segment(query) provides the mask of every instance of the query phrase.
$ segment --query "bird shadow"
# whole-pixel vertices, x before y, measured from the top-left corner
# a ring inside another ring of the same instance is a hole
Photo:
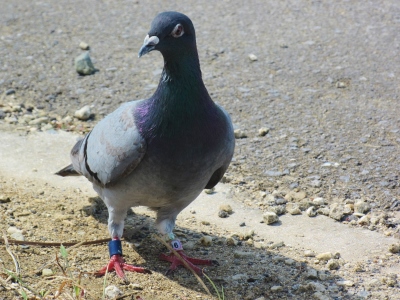
[[[215,259],[219,262],[219,266],[211,266],[204,269],[204,271],[217,287],[223,286],[225,299],[254,299],[260,297],[278,299],[282,298],[305,299],[311,299],[317,293],[333,298],[352,299],[347,287],[334,284],[336,282],[346,280],[333,272],[329,271],[324,264],[314,265],[315,257],[298,257],[294,255],[288,256],[287,251],[282,251],[287,246],[283,245],[273,249],[267,249],[273,243],[266,241],[257,235],[243,236],[236,234],[221,235],[213,225],[205,226],[198,220],[194,218],[187,221],[189,226],[182,226],[181,221],[175,228],[174,233],[181,241],[187,255],[198,258],[207,259]],[[165,274],[169,267],[168,263],[158,259],[160,253],[168,252],[164,246],[153,238],[153,234],[157,234],[155,227],[154,212],[149,210],[148,214],[137,214],[130,209],[125,222],[124,241],[132,246],[144,262],[144,267],[154,272]],[[180,268],[167,277],[185,288],[200,291],[202,288],[190,271],[183,268]],[[90,205],[83,207],[83,211],[100,222],[107,224],[108,213],[106,207],[99,197],[89,199]],[[209,246],[203,245],[200,241],[204,235],[210,236],[214,242]],[[204,282],[213,293],[213,286],[203,277]],[[129,251],[125,246],[124,251],[125,258],[130,259]]]

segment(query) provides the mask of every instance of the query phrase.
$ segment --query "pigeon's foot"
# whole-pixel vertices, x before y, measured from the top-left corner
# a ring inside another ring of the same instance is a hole
[[[183,251],[184,250],[178,250],[177,252],[179,253],[182,258],[198,275],[202,275],[202,269],[196,266],[197,265],[219,265],[217,261],[213,260],[207,260],[188,257]],[[171,267],[167,270],[166,275],[172,274],[171,273],[175,270],[176,270],[178,266],[182,266],[186,267],[184,263],[176,256],[172,253],[171,253],[167,255],[165,254],[160,254],[160,259],[163,260],[171,262]]]
[[[142,267],[138,267],[125,263],[125,262],[121,255],[116,254],[111,257],[109,262],[107,266],[104,267],[95,273],[96,276],[102,276],[106,274],[106,272],[110,272],[115,270],[116,274],[121,278],[125,280],[126,280],[125,273],[124,275],[124,270],[127,271],[133,272],[146,273],[151,274],[151,271],[146,269]]]

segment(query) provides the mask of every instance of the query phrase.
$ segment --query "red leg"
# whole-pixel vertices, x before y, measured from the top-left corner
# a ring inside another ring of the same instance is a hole
[[[108,264],[104,267],[95,273],[96,276],[102,276],[106,274],[106,272],[111,272],[115,270],[116,274],[122,279],[126,280],[125,273],[124,275],[124,270],[127,271],[143,273],[147,273],[151,274],[151,271],[141,267],[138,267],[125,263],[125,261],[122,257],[122,249],[121,242],[118,238],[114,238],[113,240],[109,242],[109,249],[111,258]]]
[[[202,275],[202,269],[194,265],[218,265],[218,262],[214,260],[206,260],[188,257],[183,251],[184,250],[177,250],[177,251],[185,262],[199,275]],[[165,254],[160,254],[160,259],[163,260],[171,262],[171,265],[169,269],[168,269],[166,273],[167,275],[176,270],[178,266],[182,266],[186,267],[180,259],[172,253],[171,253],[167,255]]]

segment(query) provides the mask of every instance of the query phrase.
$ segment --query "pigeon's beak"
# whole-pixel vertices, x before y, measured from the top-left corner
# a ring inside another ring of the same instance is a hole
[[[155,49],[155,47],[159,42],[159,38],[156,36],[151,36],[147,35],[144,40],[144,42],[142,46],[139,51],[138,56],[139,58],[144,55]]]

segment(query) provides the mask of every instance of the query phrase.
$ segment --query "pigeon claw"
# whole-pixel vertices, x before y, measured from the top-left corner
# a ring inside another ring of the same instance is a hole
[[[202,275],[204,271],[200,268],[195,265],[208,265],[210,266],[214,265],[219,265],[217,261],[215,260],[208,260],[200,259],[189,257],[181,250],[177,251],[185,262],[186,262],[191,269],[195,271],[198,275]],[[172,272],[176,270],[178,266],[182,266],[186,267],[184,263],[176,256],[172,253],[171,253],[167,255],[165,254],[160,254],[160,259],[163,260],[170,262],[171,264],[170,268],[167,270],[166,275],[170,275]]]
[[[114,271],[115,269],[116,274],[121,278],[126,281],[127,279],[124,273],[124,269],[126,271],[134,272],[151,274],[151,271],[142,267],[137,267],[130,264],[125,263],[125,261],[122,257],[121,255],[113,255],[110,259],[109,263],[104,267],[96,272],[95,273],[96,276],[103,276],[108,272]]]

